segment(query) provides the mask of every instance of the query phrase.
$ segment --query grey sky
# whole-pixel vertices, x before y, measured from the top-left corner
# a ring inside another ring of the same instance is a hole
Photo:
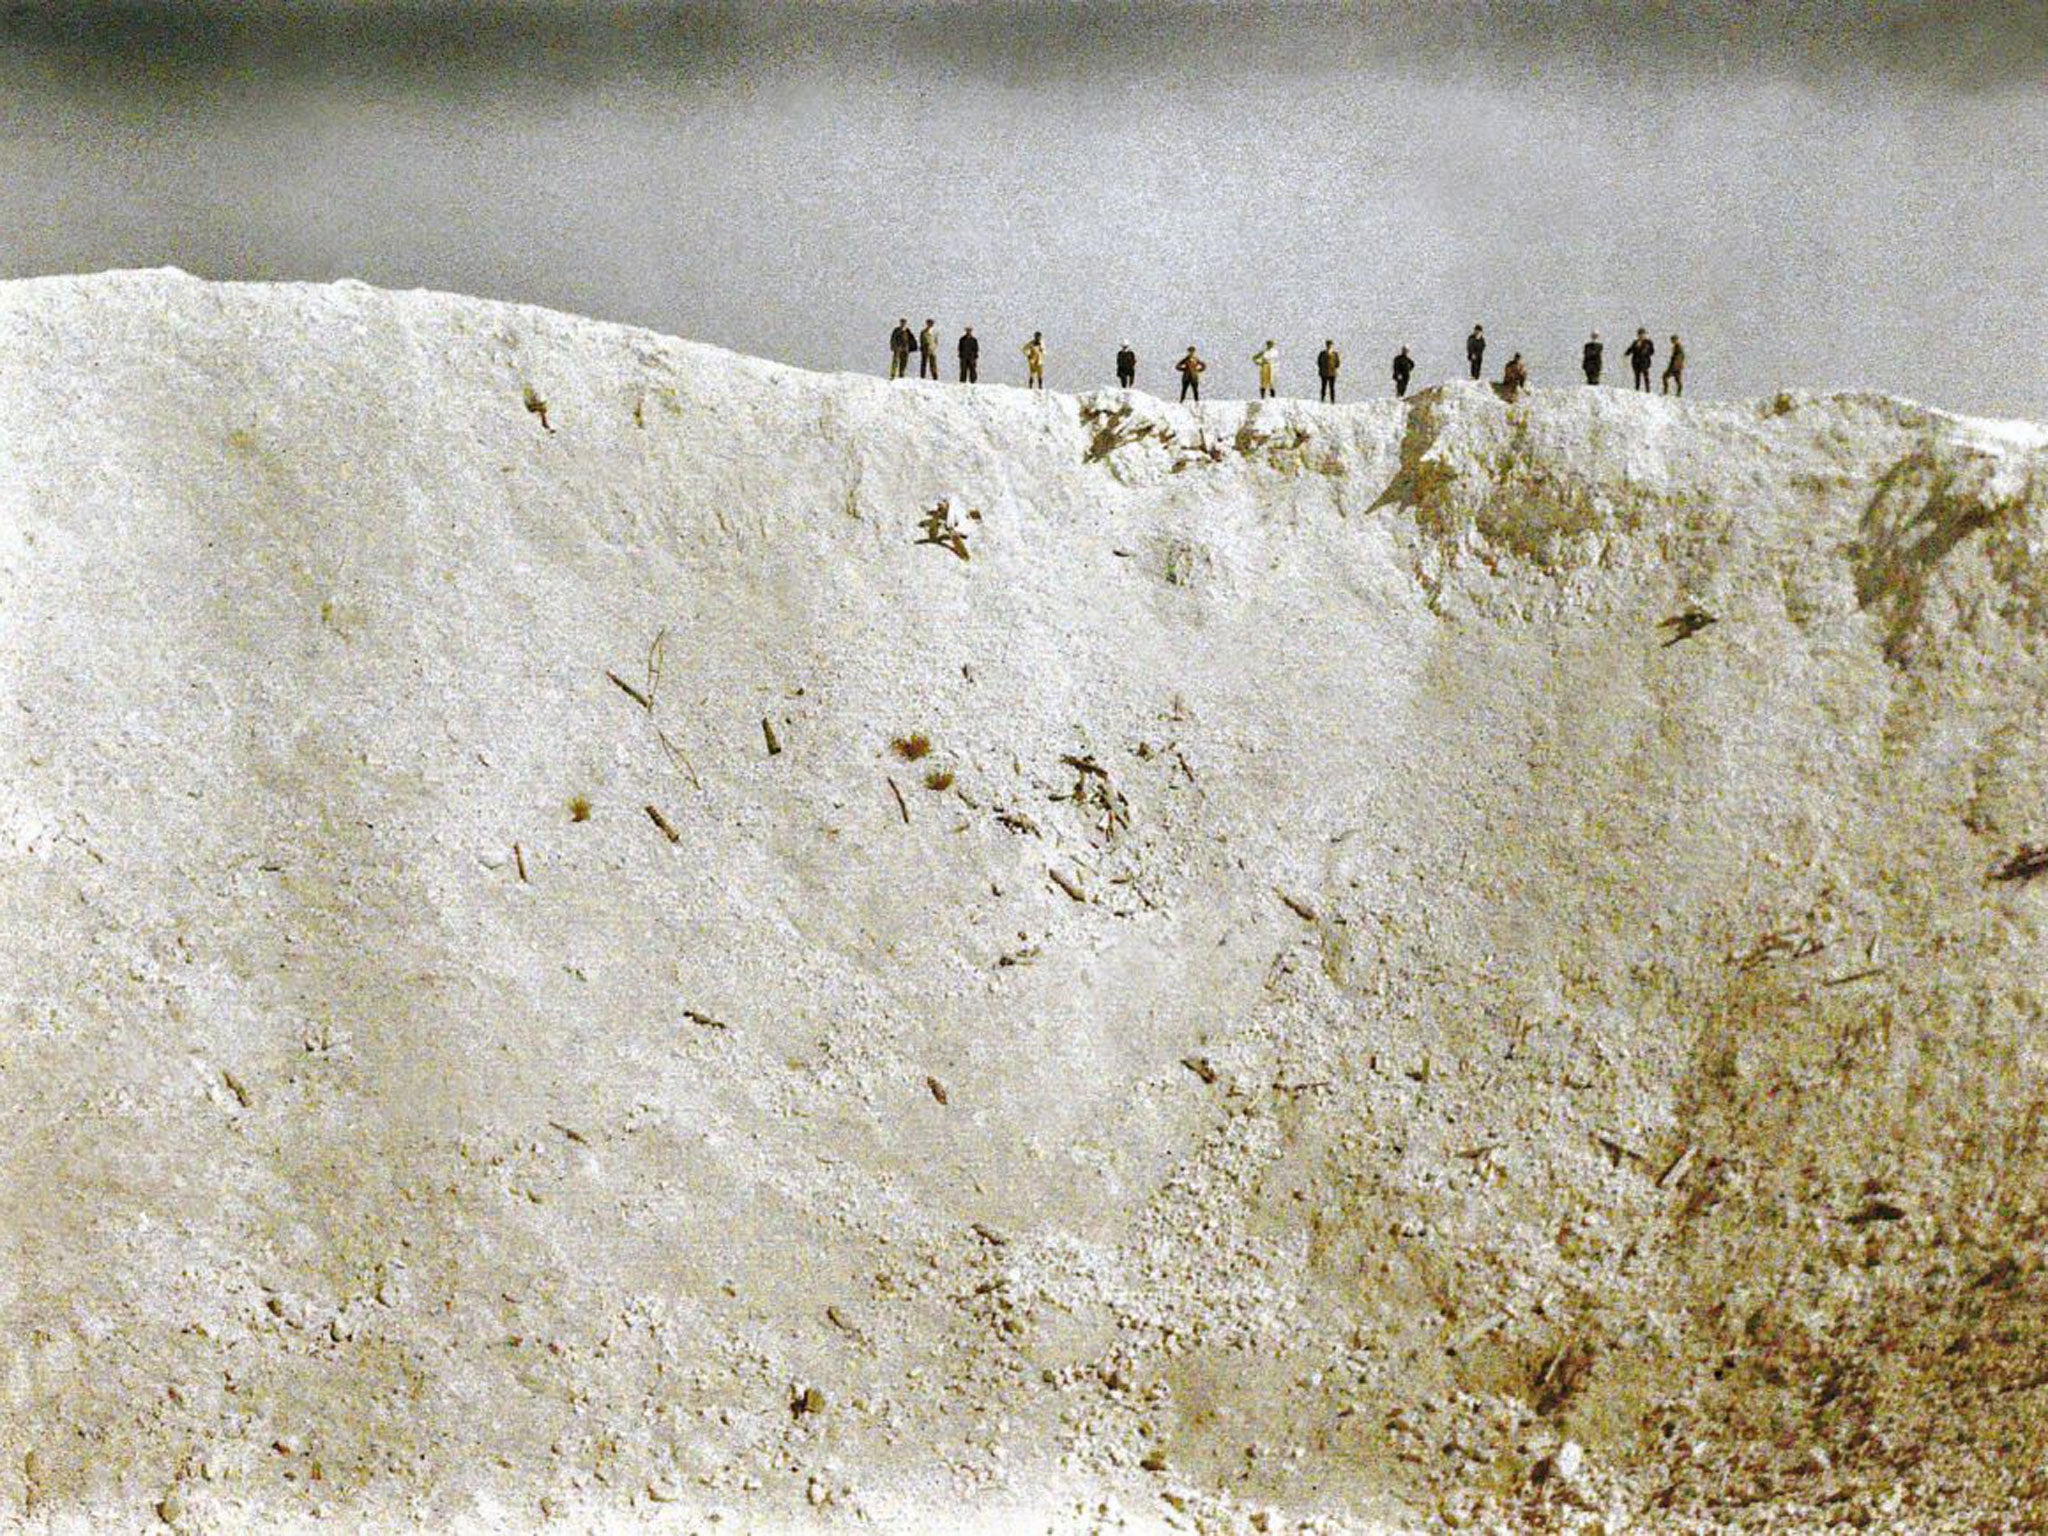
[[[1221,393],[1250,393],[1249,354],[1269,335],[1281,340],[1283,389],[1312,391],[1308,360],[1325,335],[1346,346],[1348,396],[1385,392],[1385,360],[1405,341],[1428,381],[1453,371],[1469,324],[1484,319],[1499,363],[1523,350],[1539,384],[1571,381],[1584,333],[1686,335],[1696,391],[1728,396],[1794,386],[1884,388],[1959,409],[2048,419],[2048,6],[1790,3],[1671,6],[1524,2],[1241,9],[1191,5],[139,5],[0,8],[0,264],[11,274],[170,262],[213,277],[360,278],[502,296],[617,318],[815,367],[877,369],[897,315],[983,335],[986,379],[1017,380],[1023,339],[1044,328],[1055,388],[1105,383],[1121,335],[1141,350],[1141,383],[1164,390],[1171,356],[1199,341]]]

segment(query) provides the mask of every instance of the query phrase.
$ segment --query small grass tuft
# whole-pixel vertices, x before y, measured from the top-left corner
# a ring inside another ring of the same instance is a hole
[[[569,799],[568,808],[572,822],[585,822],[590,818],[591,804],[586,796],[580,794]]]
[[[956,777],[950,770],[934,769],[925,774],[924,782],[926,789],[936,792],[942,792],[952,787]]]
[[[930,739],[922,732],[896,738],[892,743],[892,749],[896,755],[906,761],[916,761],[927,756],[931,749]]]

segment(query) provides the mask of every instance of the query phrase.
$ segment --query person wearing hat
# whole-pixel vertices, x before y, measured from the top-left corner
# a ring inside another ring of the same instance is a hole
[[[1205,371],[1206,365],[1199,357],[1195,346],[1191,345],[1186,354],[1175,366],[1182,377],[1180,398],[1183,402],[1192,394],[1196,402],[1200,403],[1200,375]]]
[[[960,379],[961,384],[973,384],[978,382],[978,360],[980,345],[971,326],[966,326],[957,344]]]
[[[1408,349],[1404,345],[1399,350],[1392,361],[1392,375],[1394,387],[1397,398],[1404,397],[1411,377],[1414,365]]]
[[[1316,362],[1319,381],[1319,400],[1335,403],[1337,378],[1341,362],[1341,356],[1333,339],[1326,339],[1324,347],[1317,355]]]
[[[1650,338],[1645,327],[1639,327],[1636,337],[1627,350],[1633,373],[1633,388],[1649,393],[1651,367],[1655,352],[1654,342]]]
[[[1604,345],[1598,332],[1594,331],[1582,349],[1582,367],[1587,385],[1597,386],[1600,382],[1603,367]]]
[[[937,360],[938,339],[933,318],[928,318],[918,338],[920,365],[920,379],[928,378],[938,380],[940,376]]]
[[[1274,371],[1277,360],[1277,343],[1269,337],[1263,349],[1254,355],[1252,359],[1259,369],[1260,399],[1272,397],[1277,394],[1274,384]]]
[[[890,367],[889,378],[893,380],[906,376],[908,358],[916,343],[915,336],[908,325],[907,317],[902,317],[890,334]]]
[[[1136,353],[1127,339],[1121,343],[1115,359],[1118,384],[1120,388],[1127,389],[1134,387],[1137,362]]]
[[[1475,324],[1467,339],[1466,349],[1471,379],[1478,380],[1482,376],[1483,358],[1487,344],[1482,324]]]

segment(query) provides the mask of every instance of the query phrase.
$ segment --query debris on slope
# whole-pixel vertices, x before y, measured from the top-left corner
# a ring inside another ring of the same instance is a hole
[[[15,1344],[0,1522],[443,1525],[657,1517],[783,1529],[838,1522],[1252,1527],[1973,1528],[2041,1507],[2040,964],[2045,433],[1859,396],[1680,407],[1614,390],[1530,391],[1510,410],[1476,385],[1353,407],[888,390],[548,313],[453,298],[127,275],[0,284],[0,360],[18,426],[0,448],[0,609],[8,613],[0,893],[7,929],[0,1329]],[[562,432],[526,379],[597,407]],[[930,508],[917,538],[849,506]],[[975,558],[956,583],[904,542]]]

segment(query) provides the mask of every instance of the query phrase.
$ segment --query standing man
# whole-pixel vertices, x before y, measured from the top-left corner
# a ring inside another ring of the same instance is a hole
[[[1683,396],[1683,378],[1686,356],[1680,337],[1675,334],[1670,337],[1670,348],[1667,359],[1667,365],[1662,376],[1662,391]]]
[[[970,326],[966,326],[957,344],[960,379],[961,384],[973,384],[978,382],[978,368],[979,342]]]
[[[1627,350],[1633,373],[1633,388],[1649,393],[1651,366],[1656,347],[1644,327],[1639,327],[1636,337]]]
[[[1326,339],[1324,347],[1317,357],[1316,362],[1320,384],[1319,401],[1336,402],[1336,385],[1341,359],[1333,339]]]
[[[1262,350],[1255,354],[1251,360],[1258,366],[1260,399],[1274,397],[1277,393],[1274,383],[1274,371],[1277,360],[1277,346],[1275,341],[1269,338]]]
[[[1027,388],[1042,391],[1044,387],[1043,370],[1045,353],[1041,332],[1035,331],[1032,338],[1022,350],[1027,364]]]
[[[1128,340],[1122,342],[1116,356],[1116,369],[1119,387],[1127,390],[1134,387],[1137,362],[1136,354]]]
[[[934,319],[928,318],[918,338],[920,362],[920,379],[929,378],[938,380],[940,375],[936,359],[938,342]]]
[[[902,317],[890,335],[890,353],[891,361],[889,377],[892,381],[906,376],[908,358],[916,343],[915,337],[908,325],[907,317]]]
[[[1404,397],[1414,366],[1408,349],[1403,345],[1394,357],[1392,365],[1392,377],[1397,398]]]
[[[1486,342],[1483,325],[1475,324],[1466,341],[1466,351],[1471,379],[1476,380],[1481,379]]]
[[[1603,367],[1604,347],[1598,332],[1594,331],[1584,346],[1582,356],[1582,367],[1587,385],[1597,386],[1600,382]]]
[[[1175,366],[1182,376],[1180,399],[1184,403],[1192,392],[1195,402],[1200,403],[1200,375],[1205,371],[1206,365],[1199,357],[1195,346],[1191,345],[1186,354]]]

